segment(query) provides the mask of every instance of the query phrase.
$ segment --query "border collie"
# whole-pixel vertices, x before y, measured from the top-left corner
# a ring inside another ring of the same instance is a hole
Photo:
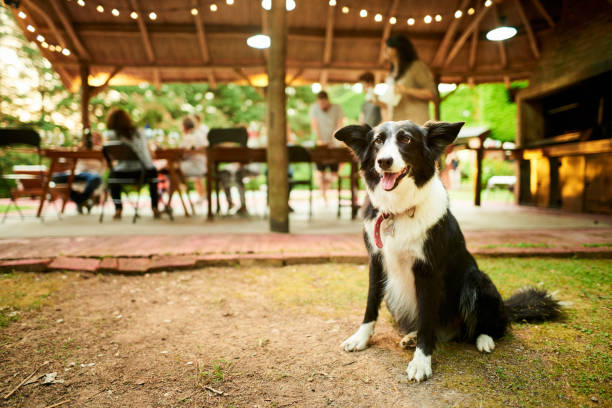
[[[467,250],[464,238],[455,217],[450,213],[447,193],[438,175],[436,162],[442,153],[455,139],[464,123],[429,122],[419,126],[410,121],[384,122],[373,129],[368,126],[351,125],[335,132],[335,138],[346,143],[359,160],[369,199],[364,206],[364,240],[369,253],[369,288],[364,320],[357,331],[340,345],[347,351],[359,351],[365,349],[373,333],[383,297],[401,332],[409,333],[402,341],[402,346],[416,336],[416,351],[406,370],[410,380],[422,381],[432,376],[431,357],[437,341],[457,340],[474,342],[478,351],[490,353],[495,347],[494,340],[504,335],[511,321],[534,321],[554,318],[559,315],[561,305],[545,292],[532,288],[524,290],[503,301],[491,279],[479,269],[475,260]]]

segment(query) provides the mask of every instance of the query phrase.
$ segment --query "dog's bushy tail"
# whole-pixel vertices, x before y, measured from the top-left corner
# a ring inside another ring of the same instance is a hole
[[[509,320],[517,322],[523,321],[532,322],[557,319],[561,314],[562,310],[562,303],[554,299],[552,295],[546,291],[534,288],[526,288],[516,293],[506,300],[504,302],[505,307],[508,314]]]

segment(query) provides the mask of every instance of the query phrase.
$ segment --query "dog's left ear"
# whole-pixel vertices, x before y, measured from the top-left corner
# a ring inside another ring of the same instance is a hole
[[[366,125],[350,125],[342,128],[335,132],[334,137],[338,140],[343,142],[352,149],[356,156],[361,159],[361,156],[367,148],[369,141],[369,134],[372,129],[369,125],[365,124]]]
[[[442,122],[428,121],[423,125],[427,132],[426,141],[427,139],[427,145],[437,159],[442,154],[448,145],[453,143],[465,122],[457,122],[453,123],[447,122]]]

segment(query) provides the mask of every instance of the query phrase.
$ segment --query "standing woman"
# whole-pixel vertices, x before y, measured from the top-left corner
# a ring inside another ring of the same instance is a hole
[[[136,179],[140,176],[141,168],[140,161],[145,165],[146,169],[145,177],[148,179],[156,179],[157,175],[157,170],[153,164],[147,142],[143,134],[133,125],[128,113],[121,109],[114,109],[109,115],[107,119],[107,128],[111,133],[109,140],[119,141],[130,146],[141,161],[124,160],[117,162],[109,176],[111,178],[119,178]],[[121,185],[117,184],[111,184],[111,196],[115,205],[115,212],[114,219],[121,219],[122,210],[123,208],[121,200]],[[158,208],[159,196],[157,186],[157,181],[149,182],[149,189],[151,200],[152,210],[155,218],[160,218],[161,214]]]
[[[423,125],[430,118],[429,111],[429,102],[437,100],[439,96],[432,74],[427,65],[418,58],[415,48],[409,39],[402,35],[396,35],[388,38],[386,42],[386,57],[391,62],[392,68],[386,82],[389,86],[386,94],[380,99],[387,103],[390,116],[390,120],[396,121],[403,120],[410,120],[419,125]]]

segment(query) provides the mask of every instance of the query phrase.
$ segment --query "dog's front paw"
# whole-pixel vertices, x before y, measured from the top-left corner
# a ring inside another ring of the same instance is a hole
[[[414,332],[409,333],[403,337],[399,344],[401,348],[407,349],[416,347],[417,341],[417,331],[412,331]]]
[[[427,356],[422,352],[420,348],[417,348],[415,352],[412,360],[409,364],[406,370],[409,380],[414,380],[418,382],[425,380],[432,376],[431,361],[431,355]]]
[[[479,351],[489,353],[493,351],[495,347],[495,344],[493,339],[489,336],[485,334],[480,334],[482,335],[479,335],[476,341],[476,346]]]
[[[368,347],[368,343],[373,333],[374,322],[370,323],[362,324],[359,328],[356,333],[351,336],[342,343],[341,346],[344,350],[348,352],[359,351],[363,350]]]

